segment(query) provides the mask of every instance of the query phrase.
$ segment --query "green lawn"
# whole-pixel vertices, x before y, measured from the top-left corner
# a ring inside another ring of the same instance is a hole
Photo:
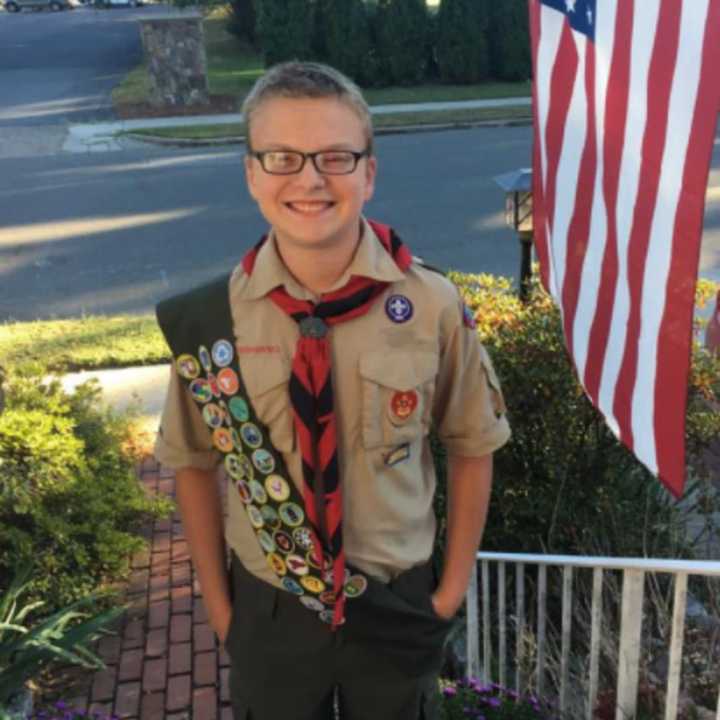
[[[255,81],[264,71],[262,56],[245,46],[226,30],[226,10],[216,10],[204,20],[204,27],[209,87],[211,94],[234,95],[240,104]],[[530,96],[530,84],[526,82],[516,83],[492,83],[459,86],[453,85],[429,84],[410,87],[394,87],[366,90],[364,93],[370,105],[385,104],[518,97]],[[147,99],[149,86],[146,69],[142,65],[131,72],[113,91],[113,99],[115,103],[141,102]]]
[[[159,363],[169,361],[170,355],[153,316],[136,316],[121,315],[112,317],[98,316],[74,319],[0,324],[0,364],[8,367],[35,362],[51,371],[74,371]]]

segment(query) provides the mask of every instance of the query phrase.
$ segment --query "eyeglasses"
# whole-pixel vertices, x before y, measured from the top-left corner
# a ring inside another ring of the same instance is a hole
[[[248,155],[257,159],[265,172],[275,175],[288,175],[301,173],[308,158],[311,160],[317,172],[326,175],[346,175],[354,172],[361,158],[370,156],[370,149],[359,152],[340,150],[332,150],[309,153],[287,150],[265,151],[260,152],[250,151]]]

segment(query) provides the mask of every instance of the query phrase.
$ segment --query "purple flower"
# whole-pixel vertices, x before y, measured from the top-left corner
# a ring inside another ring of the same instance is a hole
[[[443,689],[443,695],[446,697],[453,697],[457,695],[457,688],[452,686],[448,686]]]
[[[486,699],[486,703],[490,706],[494,708],[496,708],[500,707],[501,703],[500,699],[496,697],[494,697]]]
[[[54,706],[57,710],[63,711],[67,710],[68,707],[66,703],[62,701],[57,701]]]

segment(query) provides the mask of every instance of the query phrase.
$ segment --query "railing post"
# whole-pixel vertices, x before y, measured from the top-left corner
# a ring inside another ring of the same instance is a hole
[[[603,573],[602,568],[593,568],[593,583],[591,613],[591,637],[589,683],[588,705],[586,719],[593,720],[593,713],[597,698],[599,681],[599,668],[600,644],[603,603],[602,593]]]
[[[640,652],[644,585],[644,570],[626,569],[623,573],[622,601],[617,693],[616,720],[626,720],[636,715]]]
[[[564,565],[563,570],[562,622],[561,633],[561,664],[560,703],[560,711],[562,715],[567,709],[569,685],[569,662],[572,618],[572,590],[573,568],[569,565]]]
[[[547,565],[539,565],[538,570],[538,599],[537,616],[538,620],[537,641],[537,693],[538,697],[543,697],[544,691],[544,687],[546,644],[546,610],[547,588]]]
[[[679,573],[675,575],[672,630],[669,662],[668,669],[668,681],[666,699],[665,720],[674,720],[677,715],[677,710],[682,662],[683,632],[684,632],[687,589],[687,573]]]
[[[498,564],[498,619],[499,637],[498,660],[499,675],[498,680],[499,684],[506,688],[507,685],[507,674],[506,670],[507,662],[507,630],[506,593],[505,589],[506,577],[506,565],[503,561]]]
[[[479,629],[478,596],[477,583],[478,585],[477,563],[474,563],[466,596],[466,674],[468,678],[479,677]]]
[[[491,681],[490,671],[491,663],[491,637],[490,614],[490,594],[489,563],[483,560],[482,565],[483,614],[483,682],[488,685]]]
[[[515,689],[518,693],[522,692],[523,678],[521,667],[521,660],[523,653],[523,646],[525,633],[524,572],[524,563],[516,563],[516,658]]]

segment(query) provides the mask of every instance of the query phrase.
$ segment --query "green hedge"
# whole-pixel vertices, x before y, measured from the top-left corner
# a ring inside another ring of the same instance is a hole
[[[148,496],[137,479],[128,417],[115,415],[99,406],[99,388],[89,382],[68,395],[57,382],[44,383],[40,375],[10,372],[5,387],[5,407],[0,417],[0,590],[8,587],[17,567],[31,564],[36,567],[30,595],[45,600],[43,611],[48,613],[126,576],[129,572],[131,555],[145,546],[139,531],[148,520],[167,515],[172,507],[168,501]]]
[[[233,10],[230,29],[247,40],[256,36],[267,66],[286,60],[312,58],[331,64],[346,73],[362,86],[409,85],[430,81],[471,84],[492,78],[502,80],[528,80],[531,74],[527,9],[526,0],[442,0],[436,11],[427,7],[425,0],[253,0],[257,17],[256,33],[247,28],[253,14],[246,0],[230,0]]]

